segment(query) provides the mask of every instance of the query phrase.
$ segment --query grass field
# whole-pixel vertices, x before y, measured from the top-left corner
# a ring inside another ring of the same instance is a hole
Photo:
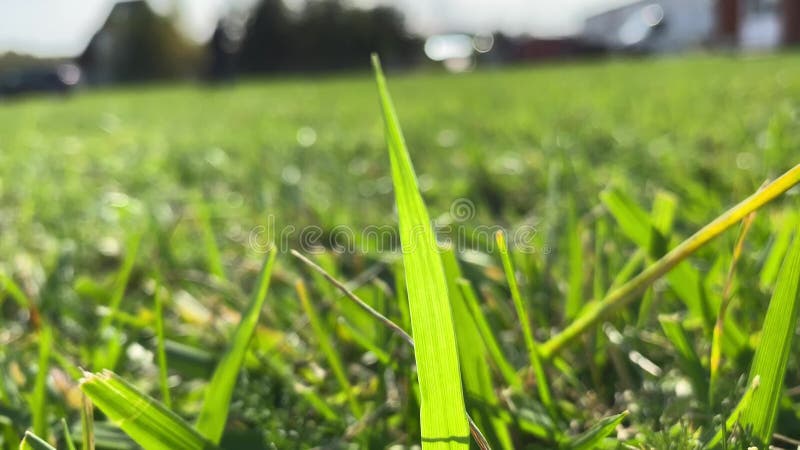
[[[236,382],[230,403],[223,448],[377,448],[419,445],[421,438],[419,394],[412,349],[288,251],[295,248],[342,281],[367,303],[411,333],[411,321],[398,243],[398,209],[374,77],[366,73],[347,76],[246,81],[230,86],[156,86],[86,92],[64,99],[41,98],[0,104],[0,398],[1,448],[16,448],[27,428],[67,449],[59,420],[65,418],[78,445],[85,445],[78,367],[94,373],[109,368],[189,421],[211,424],[206,385],[221,358]],[[481,70],[463,75],[388,73],[390,88],[424,200],[444,239],[465,235],[442,259],[453,311],[467,410],[495,448],[702,448],[722,429],[735,449],[765,433],[757,420],[743,412],[750,429],[738,433],[734,407],[752,392],[754,372],[763,385],[753,393],[776,391],[777,433],[800,440],[800,409],[797,405],[800,363],[788,346],[795,329],[798,267],[792,265],[800,218],[797,187],[757,212],[748,231],[728,230],[627,303],[557,349],[547,341],[590,309],[588,300],[605,298],[701,227],[800,162],[800,55],[749,57],[695,56]],[[98,448],[136,448],[107,418],[115,417],[95,400],[94,433]],[[775,344],[774,366],[787,377],[770,383],[749,368],[761,341]],[[271,272],[271,281],[251,343],[240,316]],[[789,333],[775,341],[760,338],[768,307],[782,300],[787,308],[773,315]],[[523,242],[513,241],[505,266],[492,227],[528,231]],[[711,356],[719,308],[730,300],[716,357]],[[275,263],[259,275],[271,239],[278,245]],[[531,350],[519,309],[527,313],[538,350]],[[240,340],[242,369],[230,360]],[[368,227],[390,230],[375,239]],[[356,251],[335,252],[337,245],[354,246]]]

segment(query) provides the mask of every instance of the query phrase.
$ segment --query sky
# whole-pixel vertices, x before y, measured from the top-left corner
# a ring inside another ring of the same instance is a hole
[[[579,31],[585,17],[615,4],[630,2],[630,0],[349,0],[351,4],[362,7],[369,7],[377,4],[394,6],[402,11],[411,30],[424,35],[451,31],[476,32],[503,31],[511,34],[524,33],[545,36],[565,35]],[[11,51],[45,57],[74,56],[82,51],[93,34],[102,24],[115,0],[0,0],[0,54]],[[165,12],[177,7],[180,28],[191,38],[200,42],[209,38],[218,19],[233,2],[245,4],[254,0],[148,0],[157,11]],[[296,5],[304,0],[292,0],[287,3]]]

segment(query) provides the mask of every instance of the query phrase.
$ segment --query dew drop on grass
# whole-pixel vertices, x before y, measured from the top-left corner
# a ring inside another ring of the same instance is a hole
[[[455,130],[449,129],[444,129],[439,131],[436,138],[436,141],[439,146],[446,148],[452,147],[457,144],[458,140],[458,134]]]
[[[296,140],[300,146],[308,148],[315,144],[317,139],[317,135],[316,131],[312,127],[305,126],[298,129],[296,136]]]
[[[213,167],[218,168],[225,164],[228,160],[228,156],[226,152],[222,149],[217,147],[211,149],[206,153],[205,157],[205,161]]]
[[[289,185],[295,185],[299,183],[302,177],[302,173],[296,166],[292,165],[288,165],[283,168],[281,173],[281,177],[284,182]]]

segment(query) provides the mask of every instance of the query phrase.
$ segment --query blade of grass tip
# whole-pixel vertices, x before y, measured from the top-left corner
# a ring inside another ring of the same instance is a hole
[[[345,297],[352,301],[383,324],[413,348],[414,342],[411,336],[401,327],[374,309],[368,304],[345,286],[345,284],[337,280],[322,268],[295,250],[291,250],[292,255],[296,257],[311,268],[319,273],[329,282],[343,293]],[[491,448],[480,430],[467,414],[470,429],[470,433],[478,446],[483,450],[488,450]]]
[[[706,244],[751,213],[762,207],[800,182],[800,163],[775,180],[721,215],[681,243],[622,286],[609,293],[601,300],[590,303],[575,320],[559,333],[540,346],[542,356],[548,359],[608,315],[624,306],[654,282]]]
[[[47,379],[49,371],[49,365],[53,342],[52,331],[50,327],[43,324],[39,331],[39,356],[37,372],[35,380],[30,404],[32,415],[33,431],[36,435],[46,437],[48,432],[47,415]]]
[[[43,439],[39,437],[35,434],[30,432],[31,431],[26,431],[23,439],[20,443],[19,448],[21,450],[57,450],[52,446]]]
[[[713,406],[715,387],[717,383],[719,375],[719,368],[721,363],[723,326],[726,312],[730,302],[734,276],[737,263],[741,256],[743,250],[745,239],[755,218],[756,213],[754,211],[743,219],[734,249],[731,261],[724,285],[719,309],[712,336],[712,341],[710,353],[710,363],[709,404]]]
[[[167,408],[171,408],[171,399],[168,380],[168,370],[165,346],[165,337],[163,313],[162,287],[160,277],[157,276],[154,292],[154,306],[157,352],[157,357],[159,372],[159,381],[163,402]]]
[[[800,282],[800,228],[796,228],[794,241],[784,260],[773,295],[768,308],[762,329],[762,335],[755,353],[749,377],[750,383],[759,376],[760,388],[754,394],[750,405],[742,411],[741,421],[744,426],[752,426],[753,435],[765,445],[770,443],[778,412],[780,400],[783,394],[784,379],[800,308],[800,296],[798,296],[798,286]]]
[[[302,280],[298,279],[295,284],[295,288],[303,309],[307,316],[312,329],[317,339],[319,346],[326,358],[333,372],[335,377],[346,397],[351,411],[355,417],[360,418],[363,414],[363,410],[354,394],[354,390],[349,381],[339,354],[330,340],[329,334],[320,320],[317,312],[309,299],[305,284]]]
[[[413,335],[415,339],[415,355],[420,393],[420,416],[423,449],[427,450],[440,448],[465,449],[469,447],[469,428],[463,396],[454,326],[445,276],[428,213],[420,193],[412,164],[386,84],[377,55],[372,58],[385,126],[386,139],[389,150],[396,203],[398,211],[401,242]]]
[[[238,375],[259,320],[260,315],[269,287],[277,251],[273,246],[265,260],[259,278],[256,291],[247,310],[243,314],[233,336],[231,344],[218,364],[212,377],[207,387],[202,408],[196,423],[197,429],[208,439],[215,444],[219,443],[226,424],[231,399]]]
[[[621,413],[604,418],[600,420],[588,430],[581,434],[569,440],[566,444],[561,447],[565,450],[590,450],[598,448],[601,442],[615,431],[617,427],[629,414],[627,410]]]
[[[68,450],[76,450],[70,431],[69,427],[66,422],[65,418],[61,418],[61,423],[65,442],[67,446]]]
[[[118,426],[137,443],[148,450],[202,450],[215,448],[213,444],[205,439],[201,434],[178,416],[156,400],[142,393],[112,372],[105,370],[99,374],[86,373],[80,384],[81,389],[105,414],[110,420]]]
[[[484,314],[479,305],[476,294],[470,282],[465,279],[455,281],[477,325],[477,326],[489,354],[508,385],[518,389],[522,389],[522,383],[515,370],[504,355],[498,342]]]
[[[518,287],[514,270],[511,261],[504,233],[499,230],[495,235],[510,291],[521,326],[525,343],[529,353],[530,361],[537,383],[537,387],[540,399],[543,404],[553,418],[557,417],[556,406],[551,393],[544,369],[542,365],[536,342],[531,329],[529,316]]]
[[[95,450],[95,435],[94,430],[93,407],[92,403],[85,393],[82,393],[81,423],[82,443],[82,450]]]

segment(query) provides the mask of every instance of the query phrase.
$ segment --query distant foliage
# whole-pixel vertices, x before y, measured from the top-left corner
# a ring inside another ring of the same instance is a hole
[[[144,2],[119,3],[112,11],[107,21],[98,33],[94,36],[86,50],[80,58],[80,62],[91,82],[100,83],[142,81],[160,79],[173,79],[193,76],[197,71],[201,48],[192,43],[177,30],[171,18],[157,14]]]
[[[410,64],[421,54],[421,43],[406,30],[402,15],[392,7],[379,7],[369,10],[348,7],[337,0],[309,1],[299,13],[290,12],[281,0],[260,0],[252,10],[244,30],[238,55],[239,69],[244,72],[257,72],[344,69],[354,67],[363,67],[372,52],[378,52],[389,64]]]

